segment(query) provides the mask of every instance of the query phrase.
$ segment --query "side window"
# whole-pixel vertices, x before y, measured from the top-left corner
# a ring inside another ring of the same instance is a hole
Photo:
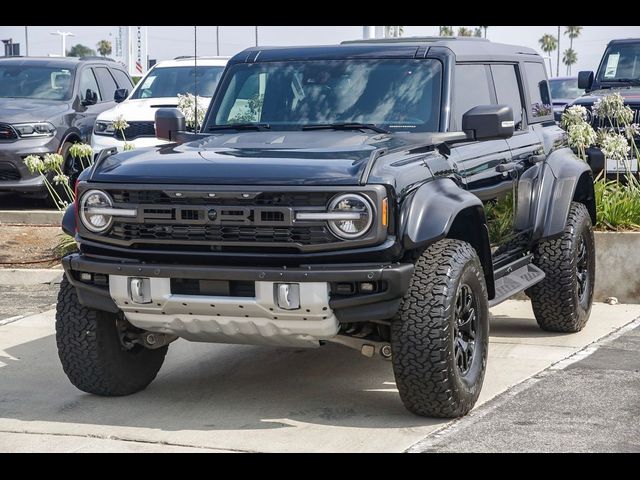
[[[450,131],[459,131],[462,127],[462,115],[475,106],[492,104],[489,82],[485,65],[480,65],[462,64],[455,67],[453,89],[453,110],[450,125]]]
[[[118,88],[114,79],[106,67],[98,67],[94,69],[102,90],[102,97],[103,101],[112,101],[114,97],[115,90]]]
[[[543,117],[549,117],[553,115],[550,91],[543,63],[525,62],[525,73],[530,97],[532,116],[534,121]]]
[[[121,70],[113,69],[111,71],[117,82],[119,88],[123,88],[128,89],[131,93],[133,85],[128,75]]]
[[[93,90],[98,96],[98,101],[101,101],[102,97],[94,74],[91,68],[84,68],[80,76],[79,89],[80,96],[83,101],[86,99],[86,93],[87,89]]]
[[[491,65],[491,70],[496,91],[497,103],[511,106],[514,114],[514,121],[516,126],[516,130],[522,130],[522,118],[523,110],[522,97],[520,92],[520,88],[516,71],[516,65]]]

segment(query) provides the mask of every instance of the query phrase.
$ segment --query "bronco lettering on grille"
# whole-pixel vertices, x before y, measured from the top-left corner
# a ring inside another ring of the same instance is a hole
[[[159,208],[152,205],[142,205],[139,210],[142,217],[138,220],[142,223],[156,223],[158,219],[166,220],[164,223],[196,225],[202,224],[225,225],[253,225],[276,226],[293,226],[293,208],[283,207],[261,207],[229,206],[175,206]]]

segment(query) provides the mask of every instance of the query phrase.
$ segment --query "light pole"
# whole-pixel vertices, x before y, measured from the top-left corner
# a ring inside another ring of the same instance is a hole
[[[255,45],[258,46],[258,26],[255,26]]]
[[[219,34],[219,26],[216,26],[216,42],[217,56],[221,55],[220,54]]]
[[[25,54],[28,58],[29,55],[28,48],[28,26],[25,26]]]
[[[61,36],[62,40],[62,51],[61,56],[64,57],[66,56],[66,37],[69,36],[74,36],[76,35],[71,32],[62,32],[58,30],[59,31],[53,32],[49,32],[53,35],[57,35]]]

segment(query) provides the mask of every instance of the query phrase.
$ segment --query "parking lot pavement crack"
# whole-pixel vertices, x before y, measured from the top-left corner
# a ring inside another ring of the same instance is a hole
[[[222,447],[214,447],[199,445],[183,443],[160,441],[144,440],[113,435],[81,434],[65,433],[61,433],[45,431],[41,432],[25,430],[6,430],[0,429],[0,433],[13,434],[36,435],[42,435],[93,439],[118,441],[151,445],[157,445],[175,447],[183,447],[187,448],[200,449],[204,451],[210,450],[214,450],[222,452],[241,453],[260,453],[253,450],[238,449]]]

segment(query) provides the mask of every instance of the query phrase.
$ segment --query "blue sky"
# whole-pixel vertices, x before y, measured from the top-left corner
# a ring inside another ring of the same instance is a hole
[[[258,30],[260,45],[290,45],[329,44],[362,37],[362,26],[260,26]],[[81,43],[93,48],[100,39],[108,39],[114,27],[106,26],[30,26],[29,31],[29,55],[46,55],[60,52],[60,38],[49,33],[56,30],[70,31],[77,35],[68,39],[70,44]],[[640,26],[585,26],[581,37],[574,41],[574,48],[578,54],[578,62],[573,69],[573,75],[579,70],[595,70],[608,41],[615,38],[640,37]],[[193,27],[183,26],[149,26],[149,57],[160,60],[193,53]],[[517,44],[539,49],[538,40],[544,33],[557,34],[557,26],[491,26],[488,30],[488,38],[492,41]],[[220,54],[231,55],[255,43],[254,26],[220,26]],[[198,54],[203,55],[216,55],[216,26],[198,26]],[[11,38],[20,43],[24,55],[24,26],[0,26],[0,39]],[[404,36],[437,34],[438,26],[406,26]],[[567,48],[569,40],[565,35],[562,39],[561,50]],[[555,52],[552,61],[555,76]],[[561,65],[561,75],[565,74],[565,68]]]

